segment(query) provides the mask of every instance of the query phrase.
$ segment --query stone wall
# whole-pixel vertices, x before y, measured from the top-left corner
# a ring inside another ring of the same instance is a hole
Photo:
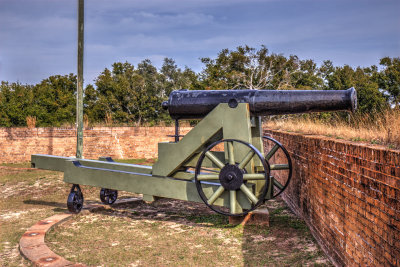
[[[305,220],[315,237],[336,265],[342,266],[346,265],[379,266],[400,266],[400,152],[377,147],[320,137],[275,131],[266,131],[265,133],[280,141],[288,149],[294,164],[293,178],[284,195],[284,199],[292,209]]]

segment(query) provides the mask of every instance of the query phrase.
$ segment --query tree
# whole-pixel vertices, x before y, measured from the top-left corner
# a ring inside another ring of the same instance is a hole
[[[51,76],[33,87],[32,90],[33,97],[31,105],[28,110],[29,115],[37,118],[37,125],[42,126],[60,126],[61,124],[66,122],[71,123],[75,122],[76,118],[76,82],[77,80],[76,75],[72,74],[62,76],[60,75]]]
[[[168,98],[169,94],[174,90],[186,89],[193,90],[198,89],[202,89],[200,84],[198,80],[197,74],[187,67],[183,71],[177,66],[172,58],[165,58],[160,73],[161,71],[163,82],[163,93],[162,98]]]
[[[318,75],[318,69],[315,63],[311,60],[300,61],[298,57],[293,55],[288,58],[282,55],[276,54],[269,54],[268,49],[263,45],[259,50],[247,46],[239,46],[234,52],[224,48],[218,55],[216,59],[206,58],[200,60],[206,65],[200,77],[206,88],[213,89],[268,89],[272,90],[277,89],[313,89],[320,88],[324,82]]]
[[[358,113],[375,113],[376,111],[380,111],[387,106],[386,98],[384,97],[383,93],[379,91],[379,87],[375,79],[377,71],[376,67],[364,68],[358,67],[355,69],[347,65],[340,67],[333,67],[330,62],[325,62],[321,69],[320,68],[326,83],[326,89],[335,90],[342,90],[355,87],[357,91],[358,103]]]
[[[385,91],[389,98],[390,103],[398,107],[400,106],[400,57],[395,58],[385,57],[380,60],[380,65],[384,66],[384,69],[380,73],[378,79],[378,83],[380,88]]]
[[[291,78],[292,86],[297,89],[307,90],[311,90],[324,89],[324,83],[319,69],[314,61],[310,59],[306,60],[299,60],[299,67],[297,71],[293,71]]]
[[[7,113],[7,105],[8,99],[6,98],[7,92],[5,92],[9,90],[8,87],[9,86],[7,82],[1,82],[0,89],[0,126],[10,127],[11,125],[10,120]]]
[[[95,80],[95,84],[85,86],[84,111],[91,122],[101,122],[110,117],[116,123],[152,123],[160,121],[172,121],[167,113],[162,109],[161,104],[173,90],[186,89],[192,90],[213,89],[267,89],[274,90],[309,89],[342,90],[355,86],[358,96],[358,114],[372,114],[391,106],[400,107],[400,58],[385,57],[380,60],[381,70],[375,65],[366,68],[345,66],[334,66],[331,61],[324,61],[320,67],[312,60],[302,60],[294,55],[286,56],[272,53],[264,45],[257,49],[244,45],[232,50],[224,49],[219,52],[216,58],[200,58],[205,68],[198,74],[187,67],[180,69],[172,58],[165,58],[162,66],[159,70],[147,59],[139,63],[136,68],[130,63],[115,62],[110,69],[106,68]],[[75,123],[76,105],[76,75],[53,75],[35,85],[23,85],[19,83],[0,82],[0,126],[25,126],[27,116],[37,117],[36,126],[59,126],[65,123]],[[319,117],[336,118],[326,113],[321,113]],[[344,113],[339,116],[346,117]]]
[[[29,114],[29,110],[31,109],[33,96],[32,93],[32,86],[28,85],[23,85],[19,83],[14,83],[2,82],[0,89],[1,91],[0,96],[1,100],[0,109],[0,121],[2,126],[10,127],[15,126],[22,126],[26,125],[26,118]]]
[[[163,82],[166,80],[152,64],[150,60],[145,60],[138,64],[137,69],[131,64],[127,62],[123,63],[118,62],[113,64],[111,71],[106,68],[95,81],[96,89],[93,87],[88,87],[85,96],[85,103],[88,110],[89,119],[93,121],[103,121],[107,114],[111,115],[114,121],[125,123],[133,123],[140,124],[143,122],[149,122],[158,121],[165,118],[166,114],[161,107],[162,101],[167,97]]]

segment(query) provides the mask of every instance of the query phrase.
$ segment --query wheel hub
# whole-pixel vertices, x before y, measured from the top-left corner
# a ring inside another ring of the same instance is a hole
[[[222,186],[227,190],[238,190],[243,183],[243,172],[238,166],[229,164],[227,165],[221,169],[221,171],[219,175],[219,179]]]

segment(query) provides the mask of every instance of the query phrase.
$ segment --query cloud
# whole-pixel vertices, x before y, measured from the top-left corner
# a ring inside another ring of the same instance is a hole
[[[132,22],[149,22],[153,24],[170,24],[174,25],[178,24],[191,25],[196,25],[208,23],[213,20],[213,16],[201,13],[192,13],[194,12],[186,13],[164,14],[154,13],[142,11],[142,12],[133,13],[129,17],[121,19],[122,24],[127,24],[131,25]]]
[[[86,30],[93,35],[102,33],[104,35],[115,35],[116,32],[120,35],[125,35],[142,32],[149,33],[171,30],[179,28],[198,27],[205,27],[212,24],[214,20],[212,15],[201,13],[185,13],[163,14],[143,12],[121,14],[117,18],[113,17],[92,16],[86,20]]]
[[[198,71],[202,68],[199,57],[216,57],[218,52],[224,48],[233,49],[238,46],[246,44],[255,47],[265,44],[272,53],[296,54],[301,58],[330,59],[339,64],[363,65],[376,64],[381,55],[396,56],[400,55],[400,20],[398,14],[400,4],[399,0],[375,1],[324,1],[302,0],[269,1],[259,0],[242,1],[238,0],[152,0],[143,1],[134,0],[85,0],[85,76],[85,80],[91,82],[98,73],[116,61],[131,61],[135,64],[146,58],[150,58],[156,65],[161,64],[164,57],[172,57],[180,67],[186,65]],[[0,0],[0,79],[33,83],[54,74],[67,74],[76,70],[76,7],[76,1],[66,0],[42,0],[28,1]]]
[[[131,11],[138,10],[151,10],[165,12],[172,12],[188,10],[208,9],[212,8],[232,6],[239,4],[253,5],[258,3],[275,2],[277,1],[286,2],[281,0],[245,0],[247,1],[239,0],[169,0],[153,0],[149,1],[135,0],[117,0],[113,1],[105,0],[97,0],[92,2],[86,2],[87,7],[93,8],[95,12],[100,12],[100,13],[117,10],[127,10]]]

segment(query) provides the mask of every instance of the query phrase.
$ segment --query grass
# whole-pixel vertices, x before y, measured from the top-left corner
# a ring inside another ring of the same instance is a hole
[[[35,170],[26,170],[31,165],[28,163],[19,163],[17,164],[0,164],[0,192],[2,192],[0,198],[0,266],[27,266],[30,264],[19,255],[18,244],[22,234],[31,226],[39,220],[55,213],[56,206],[50,208],[42,204],[47,203],[58,203],[60,200],[57,193],[58,187],[63,187],[64,185],[58,182],[54,172]],[[48,186],[51,182],[52,186]]]
[[[205,215],[192,215],[186,216],[186,220],[187,219],[194,222],[198,224],[202,224],[207,225],[214,227],[229,227],[229,222],[227,217],[219,214],[214,214],[210,215],[209,214]]]
[[[200,229],[194,225],[188,225],[170,221],[161,222],[132,218],[128,215],[119,217],[112,216],[114,214],[94,213],[89,216],[83,215],[76,219],[73,226],[63,225],[53,231],[48,237],[48,242],[52,245],[53,249],[62,253],[68,258],[92,265],[115,265],[126,266],[132,263],[145,266],[173,265],[190,266],[240,265],[240,258],[228,257],[231,255],[240,254],[240,243],[235,240],[235,244],[227,249],[223,245],[224,239],[230,235],[222,233],[218,237],[213,232]],[[221,264],[216,264],[219,257]]]
[[[304,115],[288,116],[279,117],[279,119],[268,120],[263,124],[266,129],[281,130],[305,134],[313,134],[326,136],[338,139],[343,139],[351,141],[362,142],[372,144],[377,144],[385,146],[390,149],[400,149],[400,110],[388,110],[378,114],[361,116],[351,116],[349,121],[334,116],[328,120],[315,119],[315,116]]]
[[[211,211],[203,204],[167,199],[161,199],[150,204],[142,201],[140,197],[126,192],[120,192],[120,198],[134,198],[129,202],[82,212],[66,222],[56,227],[46,235],[46,242],[53,251],[74,262],[81,262],[89,265],[112,266],[238,266],[315,265],[331,265],[312,238],[304,223],[289,211],[282,200],[268,201],[267,205],[271,213],[270,227],[238,226],[229,225],[228,219]],[[27,229],[38,221],[54,214],[66,211],[66,199],[70,186],[62,181],[62,173],[49,171],[29,169],[29,162],[16,164],[0,164],[0,189],[2,193],[0,204],[0,266],[30,266],[29,262],[21,257],[18,250],[18,242],[21,236]],[[87,186],[83,186],[85,201],[99,203],[99,189]],[[151,164],[151,160],[123,160],[138,164]]]
[[[35,169],[30,169],[30,162],[23,163],[0,164],[0,205],[0,266],[30,266],[29,262],[24,259],[19,253],[18,244],[19,240],[24,232],[30,227],[38,221],[45,218],[61,212],[66,212],[66,200],[69,190],[69,185],[62,182],[62,173]],[[98,195],[98,189],[85,187],[85,196],[94,197]]]
[[[253,226],[229,225],[227,218],[209,211],[204,205],[200,204],[168,199],[164,199],[148,204],[136,199],[129,203],[112,207],[96,209],[89,213],[77,215],[74,220],[58,226],[48,235],[46,240],[53,250],[72,261],[83,262],[87,264],[111,266],[116,265],[126,266],[130,264],[141,266],[273,266],[282,264],[298,266],[321,264],[325,266],[330,264],[314,241],[304,223],[289,211],[282,200],[273,201],[270,206],[271,214],[271,227]]]

